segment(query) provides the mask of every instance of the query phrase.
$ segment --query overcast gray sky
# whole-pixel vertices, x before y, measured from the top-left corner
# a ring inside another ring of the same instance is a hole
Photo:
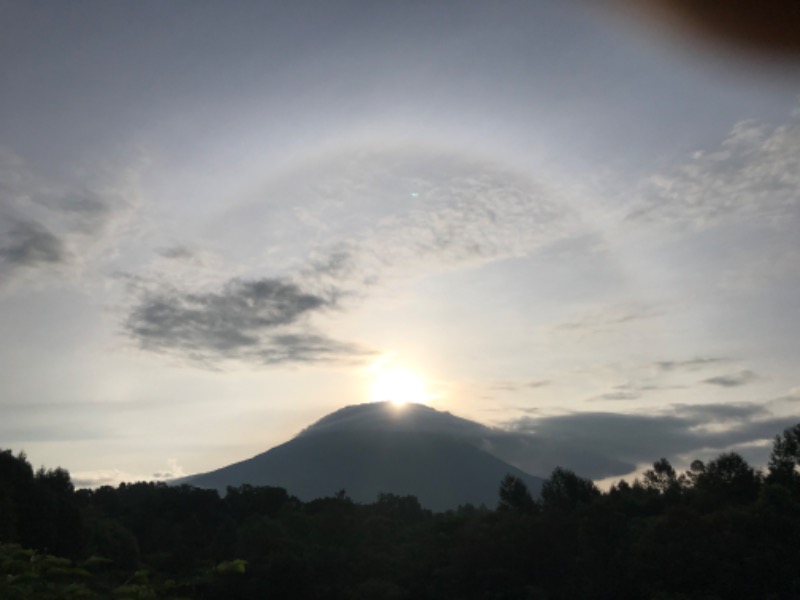
[[[597,479],[622,476],[664,455],[678,464],[732,447],[763,463],[771,436],[800,419],[800,245],[800,136],[798,68],[725,61],[575,2],[531,1],[351,2],[327,2],[0,2],[0,447],[25,450],[35,464],[66,467],[83,483],[206,471],[252,455],[290,438],[306,425],[341,406],[374,400],[376,379],[410,373],[429,405],[509,432],[491,441],[509,459],[538,475],[560,463]]]

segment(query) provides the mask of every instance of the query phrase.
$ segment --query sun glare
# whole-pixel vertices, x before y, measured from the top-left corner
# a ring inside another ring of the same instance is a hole
[[[422,378],[411,370],[401,366],[387,363],[391,361],[391,357],[378,360],[371,368],[372,378],[370,396],[371,402],[382,402],[387,401],[399,406],[411,403],[426,403],[431,397]]]

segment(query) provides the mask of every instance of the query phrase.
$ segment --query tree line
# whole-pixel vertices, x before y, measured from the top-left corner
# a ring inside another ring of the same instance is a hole
[[[725,453],[707,462],[695,461],[681,474],[663,457],[634,482],[621,481],[605,492],[570,470],[557,467],[545,482],[539,496],[534,498],[521,480],[509,475],[499,484],[497,507],[467,505],[439,514],[424,509],[415,497],[381,493],[372,504],[356,504],[342,491],[330,497],[303,503],[279,487],[232,486],[222,498],[216,491],[148,482],[76,490],[64,468],[34,470],[24,454],[0,450],[0,599],[93,598],[247,598],[392,599],[650,599],[655,600],[800,599],[800,423],[775,437],[767,471],[758,471],[737,453]]]

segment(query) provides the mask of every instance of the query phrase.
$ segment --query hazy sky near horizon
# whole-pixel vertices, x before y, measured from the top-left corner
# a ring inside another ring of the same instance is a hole
[[[26,451],[33,464],[62,465],[81,483],[157,478],[209,470],[256,454],[290,438],[310,422],[344,405],[369,401],[375,362],[416,372],[430,395],[428,405],[524,436],[539,458],[517,461],[532,470],[543,454],[596,479],[621,476],[664,455],[678,465],[731,448],[762,464],[772,436],[800,419],[800,131],[798,66],[737,62],[649,32],[631,21],[561,1],[348,2],[0,2],[0,447]]]

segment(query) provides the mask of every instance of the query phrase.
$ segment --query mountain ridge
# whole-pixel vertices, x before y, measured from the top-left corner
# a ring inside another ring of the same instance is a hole
[[[347,406],[321,418],[288,441],[250,458],[215,470],[183,478],[174,482],[223,491],[228,487],[246,484],[282,487],[304,501],[332,495],[343,489],[357,502],[373,502],[380,492],[416,496],[424,507],[436,510],[448,510],[464,504],[493,506],[497,501],[500,481],[509,473],[524,481],[533,494],[538,494],[542,480],[507,463],[480,447],[481,435],[493,431],[484,425],[421,405],[395,406],[385,402]]]
[[[469,431],[473,434],[482,433],[489,434],[492,430],[485,425],[456,416],[447,411],[440,411],[424,404],[412,403],[397,405],[390,402],[372,402],[360,404],[348,405],[321,418],[301,431],[296,437],[315,434],[332,429],[352,431],[367,428],[372,431],[381,430],[397,430],[434,431],[440,433],[450,433],[462,435]]]

